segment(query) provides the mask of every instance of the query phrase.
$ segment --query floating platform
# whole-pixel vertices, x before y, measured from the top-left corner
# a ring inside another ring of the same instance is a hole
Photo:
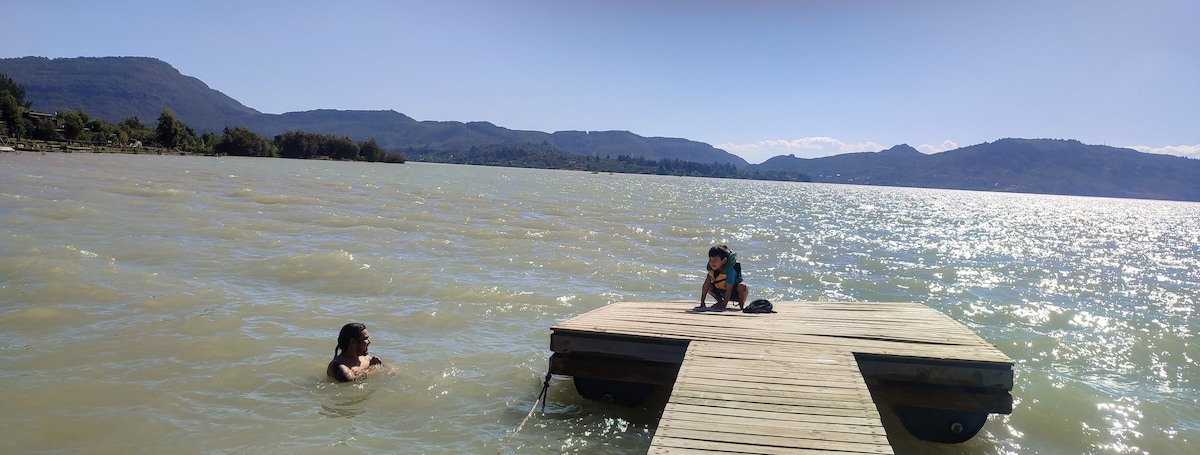
[[[945,443],[965,442],[979,432],[990,413],[1008,414],[1012,412],[1013,360],[963,325],[927,306],[913,303],[775,302],[775,313],[693,312],[695,301],[624,302],[608,305],[552,326],[550,373],[572,376],[578,392],[586,398],[636,406],[658,387],[672,388],[648,453],[675,454],[722,452],[764,454],[803,452],[893,454],[879,410],[894,412],[908,432],[921,439]]]

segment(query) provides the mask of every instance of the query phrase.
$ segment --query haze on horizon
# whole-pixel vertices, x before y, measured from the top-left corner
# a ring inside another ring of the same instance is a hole
[[[254,109],[271,114],[318,109],[394,110],[420,120],[486,121],[516,130],[625,130],[644,136],[679,137],[708,143],[756,163],[789,153],[802,158],[882,150],[904,142],[928,154],[1009,137],[1069,139],[1200,159],[1200,31],[1190,23],[1200,15],[1200,3],[1186,0],[1090,0],[986,2],[886,1],[639,1],[578,2],[469,0],[453,2],[376,1],[345,3],[290,1],[177,3],[138,0],[113,4],[71,0],[55,2],[22,2],[4,7],[10,18],[0,57],[76,57],[141,56],[157,58]]]

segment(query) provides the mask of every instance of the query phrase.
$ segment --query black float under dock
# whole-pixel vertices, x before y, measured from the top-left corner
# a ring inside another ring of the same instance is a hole
[[[952,444],[968,440],[981,429],[989,413],[1012,413],[1013,360],[963,325],[928,307],[913,303],[776,302],[773,314],[747,314],[732,310],[724,312],[691,312],[694,302],[624,302],[608,305],[551,327],[551,373],[572,376],[579,393],[588,398],[636,406],[656,387],[672,388],[648,452],[652,454],[729,453],[766,454],[817,452],[824,454],[893,454],[879,409],[894,412],[908,432],[921,439]]]

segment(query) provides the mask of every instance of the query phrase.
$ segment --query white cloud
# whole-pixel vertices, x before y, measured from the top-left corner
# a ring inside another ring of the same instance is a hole
[[[1163,154],[1187,157],[1196,159],[1200,159],[1200,144],[1194,145],[1168,146],[1155,148],[1146,146],[1129,146],[1129,148],[1146,153]]]
[[[792,140],[779,140],[765,141],[749,144],[720,144],[714,146],[741,157],[753,164],[757,164],[779,155],[794,155],[798,158],[812,158],[859,152],[878,152],[888,147],[872,142],[848,144],[829,137],[811,137]]]
[[[933,154],[955,149],[960,148],[956,143],[950,140],[946,140],[937,146],[925,144],[915,147],[918,151],[927,154]]]

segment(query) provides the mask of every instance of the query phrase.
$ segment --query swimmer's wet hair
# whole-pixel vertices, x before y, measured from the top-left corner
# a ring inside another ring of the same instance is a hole
[[[361,340],[362,333],[367,327],[361,323],[348,323],[341,328],[338,337],[338,343],[335,349],[335,358],[339,355],[340,351],[344,350],[348,347],[348,343],[352,340]]]

